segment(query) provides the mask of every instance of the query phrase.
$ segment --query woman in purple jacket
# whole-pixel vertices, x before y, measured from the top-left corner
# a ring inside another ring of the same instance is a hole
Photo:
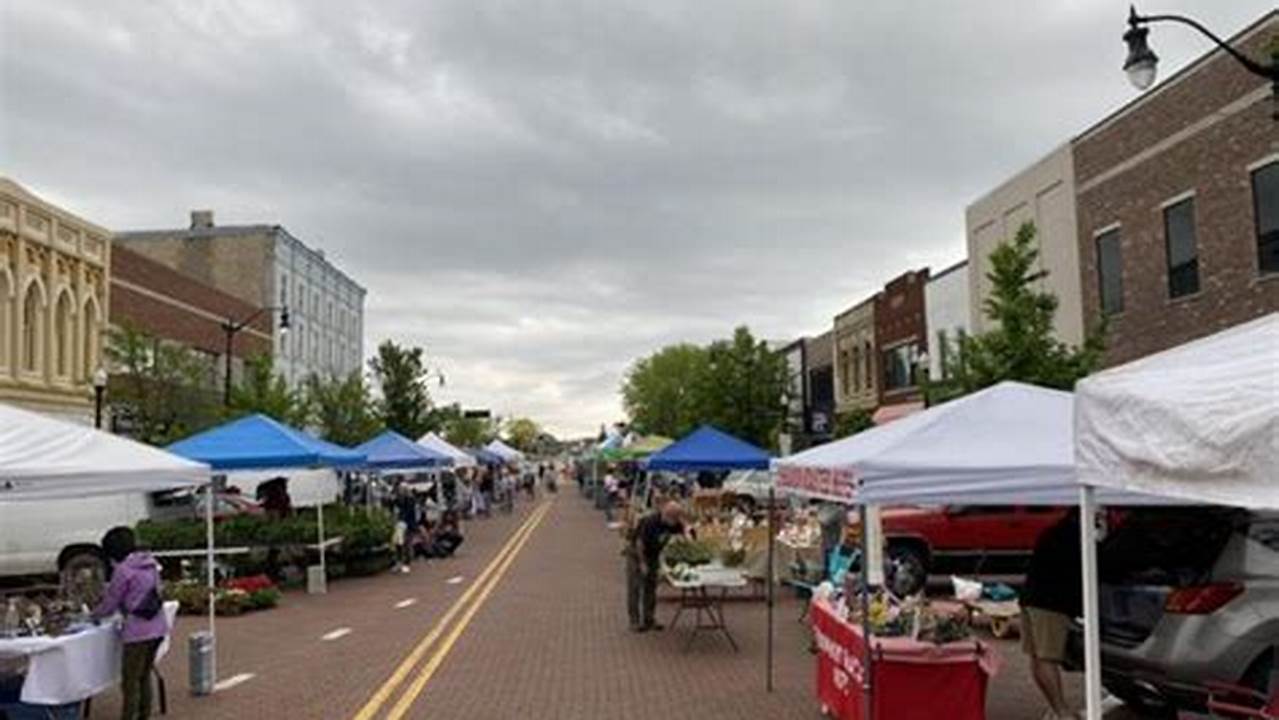
[[[93,614],[98,620],[118,613],[123,616],[122,639],[123,643],[122,686],[124,720],[145,720],[151,714],[151,674],[159,646],[169,630],[159,593],[159,565],[149,553],[138,551],[134,531],[127,527],[115,527],[103,536],[102,547],[112,567],[111,578],[103,598]]]

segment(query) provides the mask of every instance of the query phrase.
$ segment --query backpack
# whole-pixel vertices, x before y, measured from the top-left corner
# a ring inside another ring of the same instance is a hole
[[[130,609],[129,614],[144,620],[152,620],[160,613],[163,608],[163,601],[158,591],[157,587],[153,586],[146,595],[139,601],[137,605]]]

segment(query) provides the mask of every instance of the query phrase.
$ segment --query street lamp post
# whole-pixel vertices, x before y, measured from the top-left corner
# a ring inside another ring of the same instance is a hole
[[[229,406],[232,386],[232,359],[234,336],[243,330],[264,313],[270,311],[280,311],[279,330],[281,335],[287,335],[290,328],[290,319],[288,306],[270,306],[261,308],[239,322],[229,319],[223,321],[220,326],[225,335],[224,406]]]
[[[92,379],[95,401],[95,429],[101,429],[103,424],[103,409],[105,392],[108,380],[108,373],[104,367],[99,366],[93,374]]]
[[[1156,80],[1158,57],[1147,44],[1148,24],[1167,21],[1188,25],[1207,37],[1250,72],[1272,82],[1274,108],[1272,112],[1272,118],[1279,122],[1279,62],[1273,57],[1268,65],[1250,58],[1231,46],[1193,19],[1175,14],[1165,14],[1146,16],[1139,15],[1134,7],[1130,6],[1129,27],[1123,37],[1128,47],[1128,54],[1123,67],[1134,87],[1142,91],[1148,89]]]

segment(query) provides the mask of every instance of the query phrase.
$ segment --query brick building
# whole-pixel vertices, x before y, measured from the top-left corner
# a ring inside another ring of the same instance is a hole
[[[873,411],[879,403],[879,380],[875,344],[876,337],[875,332],[877,300],[877,295],[862,301],[835,317],[833,332],[833,353],[835,410],[838,415],[846,415],[858,411]]]
[[[1085,319],[1107,318],[1107,364],[1117,364],[1174,346],[1279,309],[1279,121],[1272,120],[1272,90],[1265,80],[1247,72],[1219,49],[1206,55],[1078,136],[1073,144],[1082,292]],[[1279,34],[1279,12],[1270,13],[1229,41],[1250,57],[1266,59],[1271,38]]]
[[[211,386],[219,386],[225,368],[226,336],[220,325],[226,320],[241,321],[259,311],[257,306],[196,281],[164,265],[122,246],[116,248],[111,257],[111,281],[112,300],[110,320],[116,327],[127,323],[162,340],[183,344],[208,360]],[[234,337],[231,354],[233,375],[238,374],[244,358],[272,352],[272,329],[269,314],[263,313]]]
[[[929,268],[904,273],[888,283],[877,297],[874,319],[875,343],[880,365],[879,398],[880,409],[876,413],[876,422],[881,423],[917,408],[921,400],[919,362],[928,349],[928,331],[925,310],[925,289],[929,279]]]
[[[281,313],[272,311],[275,369],[292,384],[299,384],[310,374],[343,376],[362,369],[365,289],[328,259],[324,252],[308,246],[279,225],[216,225],[212,210],[191,211],[189,228],[124,232],[116,233],[116,243],[256,307],[288,307],[290,323],[287,333],[282,332]]]

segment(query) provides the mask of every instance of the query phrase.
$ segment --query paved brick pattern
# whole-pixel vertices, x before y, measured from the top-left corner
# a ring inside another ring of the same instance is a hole
[[[666,720],[808,719],[821,717],[813,696],[813,664],[805,628],[795,622],[800,608],[793,598],[778,593],[775,693],[764,692],[765,606],[755,601],[729,602],[725,614],[742,650],[736,655],[722,640],[705,635],[685,655],[682,629],[637,636],[626,631],[622,568],[616,535],[606,530],[601,515],[573,492],[561,495],[413,705],[407,717],[438,720],[575,719],[645,720],[656,715]],[[413,574],[336,582],[324,598],[291,593],[278,610],[221,621],[221,677],[251,671],[255,679],[209,698],[189,698],[183,648],[162,663],[171,687],[171,718],[351,718],[487,564],[533,506],[525,503],[517,515],[470,523],[465,551],[455,560],[416,566]],[[988,715],[993,720],[1037,720],[1043,712],[1015,643],[999,643],[1007,664],[993,686]],[[94,718],[118,715],[118,698],[113,691],[95,703]],[[321,642],[320,636],[339,627],[351,627],[352,633],[334,642]],[[419,600],[411,609],[395,610],[392,605],[409,596]],[[201,623],[184,618],[178,633],[183,637]],[[674,607],[664,603],[658,618],[668,621]],[[446,578],[464,574],[465,583],[448,586]]]

